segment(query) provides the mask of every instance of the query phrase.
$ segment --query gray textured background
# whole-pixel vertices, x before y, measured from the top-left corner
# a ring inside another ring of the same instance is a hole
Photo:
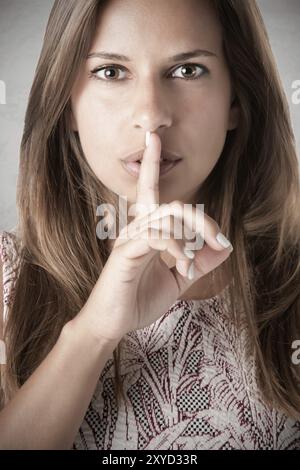
[[[20,142],[28,96],[41,47],[43,36],[53,0],[0,0],[0,79],[6,83],[6,104],[0,104],[0,230],[9,230],[17,224],[17,214],[15,202],[15,198]],[[296,136],[298,152],[300,148],[300,105],[292,104],[292,83],[296,80],[300,80],[300,0],[258,0],[266,25],[285,91],[289,101],[294,131]]]

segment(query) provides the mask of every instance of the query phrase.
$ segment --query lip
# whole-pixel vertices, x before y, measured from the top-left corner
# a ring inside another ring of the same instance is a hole
[[[132,160],[130,161],[126,160],[122,160],[122,164],[125,170],[131,175],[137,178],[138,178],[140,172],[141,164],[136,161],[138,160]],[[168,161],[164,162],[160,164],[160,169],[159,176],[160,178],[171,171],[171,170],[179,164],[182,159],[176,159],[178,160]]]
[[[125,158],[121,159],[125,162],[134,162],[142,159],[145,149],[143,149],[128,155]],[[161,159],[167,160],[170,161],[177,161],[182,159],[183,158],[173,153],[166,150],[162,150],[161,153]]]

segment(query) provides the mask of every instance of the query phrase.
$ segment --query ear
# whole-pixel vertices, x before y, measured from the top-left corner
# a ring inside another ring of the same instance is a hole
[[[234,97],[231,102],[231,106],[229,112],[228,120],[228,124],[227,131],[232,130],[238,127],[238,125],[240,117],[240,108],[238,103],[236,97]]]

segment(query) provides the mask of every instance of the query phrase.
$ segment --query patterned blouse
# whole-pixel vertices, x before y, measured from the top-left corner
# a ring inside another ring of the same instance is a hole
[[[256,382],[254,355],[249,346],[246,323],[238,332],[227,308],[227,298],[229,285],[213,298],[202,300],[177,300],[162,317],[148,327],[129,333],[122,338],[121,376],[127,404],[122,399],[118,410],[116,403],[114,388],[114,369],[113,354],[108,360],[99,377],[97,385],[72,447],[73,450],[81,449],[112,450],[178,450],[221,449],[300,449],[300,423],[267,406],[264,402]],[[18,260],[16,233],[3,230],[0,234],[0,253],[3,265],[4,322],[6,318],[8,306],[13,297],[15,273]]]

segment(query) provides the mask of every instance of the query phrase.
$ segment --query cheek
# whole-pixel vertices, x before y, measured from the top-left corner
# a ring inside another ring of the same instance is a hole
[[[88,163],[96,177],[101,181],[103,185],[118,195],[118,183],[116,179],[111,176],[115,174],[116,166],[112,153],[112,142],[114,143],[118,134],[118,123],[116,117],[119,118],[119,114],[112,111],[112,106],[110,106],[103,100],[97,100],[93,95],[93,99],[82,99],[77,101],[76,113],[79,136],[83,152]]]
[[[191,126],[189,133],[190,142],[194,142],[193,156],[194,154],[190,171],[194,176],[196,181],[203,182],[213,169],[221,155],[225,143],[227,131],[226,122],[226,106],[224,100],[210,98],[208,99],[203,99],[197,113],[196,125]]]
[[[100,159],[103,159],[109,148],[110,136],[113,131],[112,118],[110,114],[110,110],[105,107],[105,104],[101,103],[94,99],[82,98],[77,102],[76,111],[76,118],[81,145],[87,160],[92,164],[98,163]]]
[[[228,109],[224,97],[217,98],[207,100],[202,106],[199,112],[198,127],[197,125],[202,148],[208,152],[212,157],[214,156],[218,158],[223,148],[225,142],[227,131]]]
[[[77,112],[78,131],[82,135],[83,139],[89,138],[96,138],[102,128],[105,123],[105,119],[103,117],[104,114],[98,103],[90,99],[83,99],[78,103]]]

